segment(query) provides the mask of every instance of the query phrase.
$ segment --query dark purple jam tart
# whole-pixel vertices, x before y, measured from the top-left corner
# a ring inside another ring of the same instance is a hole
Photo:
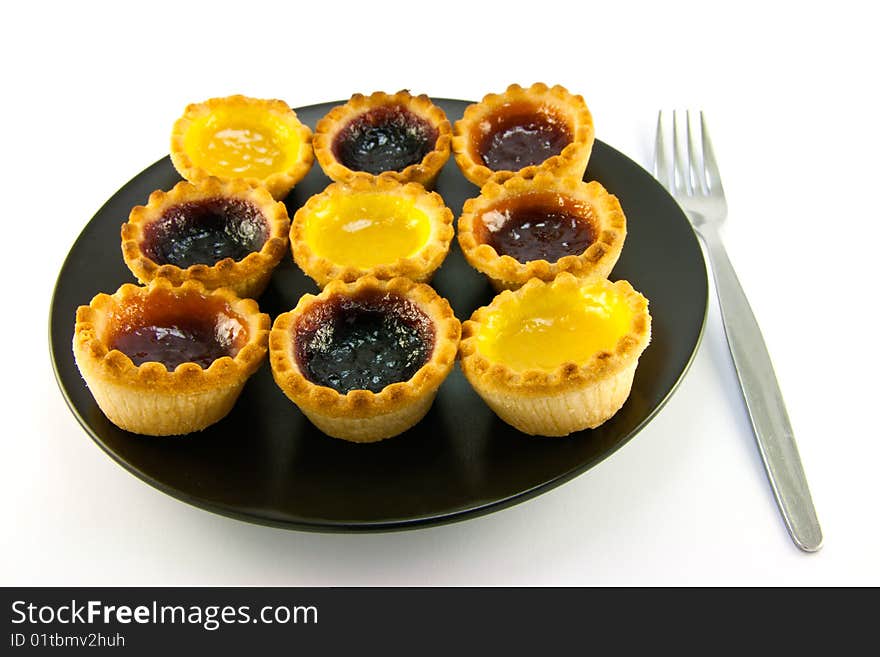
[[[384,106],[370,110],[352,119],[337,133],[332,146],[333,153],[339,162],[353,171],[362,171],[376,175],[388,171],[400,172],[410,166],[418,164],[433,149],[438,137],[438,129],[428,121],[413,113],[403,106]]]
[[[409,380],[429,359],[434,345],[434,329],[428,317],[410,300],[391,294],[366,294],[356,297],[338,295],[329,297],[324,303],[314,304],[300,318],[295,328],[296,359],[301,371],[313,383],[332,388],[342,394],[361,389],[378,393],[388,385]]]
[[[401,277],[385,281],[365,276],[351,284],[336,280],[328,284],[319,296],[304,295],[293,311],[280,315],[275,321],[270,338],[270,361],[276,383],[319,429],[332,436],[356,442],[371,442],[402,433],[421,419],[430,407],[438,388],[453,366],[460,336],[460,325],[447,302],[429,287]]]
[[[203,429],[227,415],[246,381],[256,371],[266,354],[270,321],[253,300],[239,298],[230,289],[208,290],[198,281],[187,281],[177,287],[164,278],[157,278],[145,287],[125,284],[114,295],[98,294],[89,305],[78,308],[73,345],[76,362],[100,409],[116,425],[131,432],[149,435],[177,435]]]
[[[224,259],[242,260],[251,253],[260,251],[268,238],[268,226],[265,218],[256,206],[246,200],[231,198],[216,197],[170,206],[157,220],[144,227],[143,253],[160,265],[169,264],[185,269],[196,264],[211,266]]]
[[[449,158],[452,128],[443,111],[423,95],[413,96],[404,90],[393,95],[377,92],[367,96],[356,94],[344,105],[336,107],[318,122],[314,138],[315,155],[324,172],[334,181],[348,183],[359,177],[389,176],[400,182],[417,182],[427,187],[431,187],[439,171]]]
[[[610,194],[597,182],[586,183],[576,178],[559,179],[547,173],[541,173],[531,179],[513,177],[501,184],[491,182],[484,186],[479,197],[466,201],[458,225],[458,240],[466,259],[475,268],[488,276],[496,289],[517,288],[533,277],[549,281],[565,270],[579,277],[607,278],[620,255],[626,233],[626,220],[617,198]]]
[[[199,186],[182,181],[169,192],[156,191],[151,195],[147,205],[133,208],[128,222],[122,226],[122,246],[125,262],[141,283],[146,283],[157,277],[167,278],[176,284],[189,279],[199,280],[209,288],[229,287],[242,296],[257,297],[266,286],[273,270],[287,249],[289,229],[289,220],[285,205],[274,200],[266,189],[251,187],[239,181],[223,183],[216,179],[209,179]]]
[[[501,182],[513,176],[532,177],[542,170],[558,176],[583,177],[594,141],[592,117],[582,97],[573,95],[560,86],[549,87],[541,82],[525,89],[513,83],[503,94],[487,94],[480,103],[470,105],[454,127],[453,148],[456,160],[466,178],[480,187],[490,180]]]

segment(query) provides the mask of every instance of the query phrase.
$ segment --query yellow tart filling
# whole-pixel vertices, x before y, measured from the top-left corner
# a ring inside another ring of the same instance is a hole
[[[364,268],[390,263],[402,258],[413,256],[428,242],[431,231],[431,222],[429,216],[417,206],[414,199],[376,192],[334,196],[323,199],[312,209],[305,224],[305,239],[317,255],[340,265]]]
[[[500,305],[487,319],[477,337],[478,348],[490,361],[499,362],[517,371],[540,369],[549,371],[569,362],[584,364],[597,353],[614,351],[618,341],[630,331],[633,320],[633,311],[626,301],[600,284],[574,287],[544,286],[531,288],[518,297],[512,297]]]
[[[265,178],[276,172],[283,171],[289,168],[298,154],[301,146],[301,136],[296,126],[292,126],[280,116],[269,113],[257,106],[243,105],[232,105],[225,107],[217,107],[209,114],[195,118],[184,136],[184,148],[195,165],[221,177],[230,178]]]

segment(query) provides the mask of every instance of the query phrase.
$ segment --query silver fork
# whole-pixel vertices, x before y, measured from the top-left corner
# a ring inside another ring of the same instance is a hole
[[[727,216],[727,205],[704,116],[700,111],[698,137],[689,110],[686,115],[686,154],[678,133],[679,116],[673,111],[673,164],[671,169],[664,140],[663,111],[658,116],[654,162],[654,175],[675,198],[704,242],[710,259],[725,331],[756,439],[774,494],[789,533],[797,546],[806,552],[815,552],[821,547],[823,538],[806,480],[789,419],[765,343],[756,320],[719,236],[718,227]]]

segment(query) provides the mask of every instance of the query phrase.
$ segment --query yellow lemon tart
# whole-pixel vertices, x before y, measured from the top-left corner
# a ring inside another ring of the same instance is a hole
[[[321,193],[313,196],[294,215],[289,235],[294,259],[304,272],[322,286],[335,278],[350,282],[368,274],[383,279],[404,276],[420,282],[427,281],[445,259],[454,233],[452,214],[436,192],[428,192],[417,183],[401,184],[389,178],[355,179],[349,184],[333,183]]]
[[[458,225],[458,240],[465,257],[474,268],[488,276],[496,289],[515,289],[532,278],[550,280],[563,271],[582,277],[607,278],[620,255],[626,235],[626,219],[618,199],[609,193],[597,182],[586,183],[577,178],[557,178],[545,173],[540,173],[530,180],[516,176],[500,184],[492,182],[486,184],[477,198],[466,200]]]
[[[425,95],[413,96],[405,90],[394,94],[376,92],[368,96],[356,94],[345,104],[334,108],[317,123],[314,139],[315,156],[327,176],[337,182],[350,182],[356,178],[369,178],[379,175],[390,177],[400,182],[416,182],[428,187],[432,186],[440,170],[450,157],[452,128],[444,112]]]
[[[461,119],[455,123],[452,143],[456,161],[466,178],[480,187],[490,180],[501,182],[515,175],[531,177],[541,170],[555,175],[583,178],[594,141],[594,130],[592,117],[583,97],[569,93],[564,87],[535,83],[527,89],[512,83],[503,94],[488,94],[480,102],[467,107]]]
[[[239,298],[228,289],[210,291],[196,281],[187,281],[175,288],[167,279],[157,279],[144,288],[125,283],[114,295],[97,294],[87,306],[80,306],[77,311],[73,347],[76,363],[99,407],[109,420],[124,430],[147,435],[176,435],[201,430],[225,417],[236,401],[246,381],[257,369],[266,355],[270,321],[253,300]]]
[[[460,335],[460,325],[447,302],[430,287],[404,278],[383,281],[366,276],[353,283],[333,281],[318,295],[304,295],[294,309],[276,319],[270,335],[270,361],[275,381],[284,392],[320,430],[331,436],[355,442],[373,442],[400,434],[416,424],[428,411],[439,387],[454,366]]]
[[[211,175],[223,180],[241,180],[252,186],[265,186],[276,200],[282,200],[311,168],[314,157],[311,144],[312,131],[300,122],[295,113],[284,101],[257,99],[236,95],[189,105],[174,126],[171,139],[171,156],[173,164],[182,177],[197,184]]]
[[[563,272],[552,283],[533,279],[517,290],[501,292],[488,307],[479,308],[462,327],[461,365],[466,378],[491,409],[503,420],[523,432],[534,435],[561,436],[600,425],[614,415],[628,398],[639,357],[650,341],[650,316],[647,309],[647,300],[624,281],[613,283],[603,279],[587,280]]]
[[[208,288],[228,287],[242,297],[257,297],[264,290],[274,269],[288,248],[289,220],[284,204],[273,199],[266,189],[250,187],[241,181],[221,182],[213,177],[197,185],[181,181],[170,192],[156,191],[151,194],[147,205],[133,207],[128,222],[121,227],[123,257],[128,267],[141,283],[147,283],[157,277],[167,278],[176,285],[191,278],[200,281]]]

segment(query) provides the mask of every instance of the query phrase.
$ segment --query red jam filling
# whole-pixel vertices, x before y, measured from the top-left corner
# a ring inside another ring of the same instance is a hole
[[[247,333],[242,321],[223,300],[194,293],[173,294],[165,290],[156,290],[144,298],[134,300],[111,316],[108,346],[124,353],[137,365],[152,361],[162,363],[171,372],[181,363],[193,362],[205,369],[215,360],[224,356],[234,357],[247,340]]]
[[[391,294],[366,294],[354,298],[337,295],[313,306],[298,321],[295,327],[295,354],[300,370],[311,383],[332,388],[343,395],[355,389],[379,392],[388,385],[409,380],[430,358],[434,345],[434,327],[430,319],[410,300]]]
[[[175,265],[183,269],[196,264],[213,265],[226,258],[241,260],[252,252],[259,251],[268,239],[269,231],[266,219],[258,208],[246,200],[231,198],[214,198],[184,203],[167,209],[159,219],[147,225],[141,247],[145,254],[159,265]]]
[[[367,172],[376,175],[386,171],[401,171],[411,165],[418,164],[435,146],[439,132],[432,124],[401,106],[384,106],[372,109],[352,119],[335,137],[332,147],[335,158],[350,170]]]
[[[532,194],[502,203],[484,212],[477,227],[478,239],[491,246],[501,255],[508,255],[522,263],[537,260],[545,260],[552,263],[565,256],[582,254],[596,239],[597,231],[590,208],[567,197],[554,194]]]
[[[537,108],[526,103],[512,103],[501,108],[483,121],[488,124],[477,137],[474,144],[476,151],[486,166],[494,171],[517,171],[525,167],[540,164],[550,157],[560,154],[565,147],[573,141],[570,126],[547,107]]]

